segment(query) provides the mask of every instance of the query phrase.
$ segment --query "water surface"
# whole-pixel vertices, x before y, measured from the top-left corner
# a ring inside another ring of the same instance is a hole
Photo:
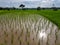
[[[47,19],[39,15],[33,14],[35,15],[28,15],[18,16],[20,15],[14,16],[12,14],[11,18],[9,15],[5,16],[6,15],[0,16],[0,45],[60,45],[60,31],[56,25]]]

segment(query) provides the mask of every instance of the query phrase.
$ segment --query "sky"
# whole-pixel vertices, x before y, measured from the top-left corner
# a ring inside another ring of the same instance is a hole
[[[25,7],[29,8],[42,7],[52,7],[52,6],[54,3],[56,7],[60,7],[60,0],[0,0],[0,7],[17,7],[18,8],[20,4],[24,4],[25,6]]]

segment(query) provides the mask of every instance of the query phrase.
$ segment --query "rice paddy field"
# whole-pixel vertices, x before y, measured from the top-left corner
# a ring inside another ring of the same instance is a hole
[[[32,14],[37,14],[41,15],[50,20],[54,23],[60,28],[60,10],[56,11],[50,10],[37,10],[39,11],[35,10],[9,10],[11,11],[5,10],[0,10],[0,15],[7,14],[7,16],[9,12],[9,14],[13,14],[14,13],[15,15],[19,15],[22,16],[20,15]]]
[[[0,45],[60,45],[60,10],[56,11],[50,10],[0,10]]]

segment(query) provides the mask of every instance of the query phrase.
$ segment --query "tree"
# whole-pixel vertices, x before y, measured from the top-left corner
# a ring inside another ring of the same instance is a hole
[[[23,8],[26,6],[22,4],[18,7],[21,7],[23,11]]]
[[[54,3],[52,9],[55,11],[59,10],[55,7],[55,5]]]
[[[38,7],[37,6],[37,10],[40,10],[42,8]]]

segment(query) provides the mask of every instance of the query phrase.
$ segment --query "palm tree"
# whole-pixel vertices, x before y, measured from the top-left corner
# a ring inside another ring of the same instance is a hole
[[[22,9],[26,6],[22,4],[18,7],[21,7]]]

